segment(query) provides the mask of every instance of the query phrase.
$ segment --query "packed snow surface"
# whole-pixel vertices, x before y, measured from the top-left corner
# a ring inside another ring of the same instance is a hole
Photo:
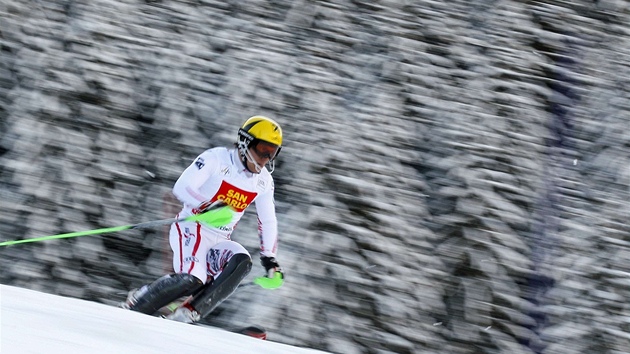
[[[25,353],[49,354],[64,353],[209,353],[271,353],[275,354],[324,353],[313,349],[294,347],[279,343],[257,339],[216,328],[197,326],[175,322],[93,302],[53,295],[0,284],[0,354]]]

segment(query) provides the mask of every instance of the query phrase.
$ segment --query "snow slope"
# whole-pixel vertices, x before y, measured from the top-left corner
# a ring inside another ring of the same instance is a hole
[[[25,353],[49,354],[64,353],[132,353],[136,354],[149,353],[271,353],[275,354],[324,353],[316,350],[295,347],[273,342],[257,339],[215,328],[188,325],[141,314],[93,302],[58,296],[0,284],[0,354]]]

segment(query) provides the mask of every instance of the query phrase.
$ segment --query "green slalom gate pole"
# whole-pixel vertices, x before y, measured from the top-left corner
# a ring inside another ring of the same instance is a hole
[[[69,238],[117,232],[127,230],[145,228],[150,228],[158,226],[167,225],[177,222],[189,221],[190,222],[200,222],[215,227],[225,226],[231,222],[233,214],[230,207],[224,206],[203,213],[182,218],[175,218],[151,221],[136,224],[90,230],[53,235],[27,239],[5,241],[0,243],[0,247],[27,243],[38,242],[47,240]]]

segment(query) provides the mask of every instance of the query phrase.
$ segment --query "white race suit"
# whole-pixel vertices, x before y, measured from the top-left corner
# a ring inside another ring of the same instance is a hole
[[[265,167],[257,174],[248,171],[239,157],[238,150],[219,147],[204,151],[183,172],[173,187],[173,193],[184,205],[177,217],[182,218],[198,213],[197,207],[202,203],[222,200],[232,208],[234,214],[231,222],[227,225],[217,228],[198,222],[175,222],[170,229],[169,239],[173,254],[173,270],[178,273],[187,273],[195,276],[205,283],[210,277],[217,277],[231,257],[237,253],[248,254],[247,250],[237,242],[230,240],[231,234],[249,205],[254,202],[258,220],[258,232],[260,243],[260,252],[262,256],[275,257],[277,249],[278,234],[274,198],[274,183],[271,175]]]

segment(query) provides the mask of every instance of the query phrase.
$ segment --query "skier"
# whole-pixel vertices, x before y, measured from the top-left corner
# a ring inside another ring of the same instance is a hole
[[[274,201],[274,184],[271,174],[282,145],[282,130],[274,120],[263,116],[253,116],[247,120],[238,131],[238,138],[234,148],[217,147],[207,150],[201,154],[186,168],[173,187],[173,193],[184,205],[177,218],[204,212],[220,204],[230,206],[234,215],[228,225],[216,228],[199,222],[177,222],[171,225],[169,239],[173,254],[174,273],[166,275],[130,293],[126,302],[122,303],[120,307],[152,315],[163,307],[184,296],[192,295],[171,314],[166,317],[176,321],[191,323],[196,322],[208,315],[222,302],[232,294],[251,269],[252,261],[248,251],[237,242],[230,240],[230,236],[245,210],[251,203],[255,203],[259,226],[258,230],[260,242],[260,260],[269,278],[276,279],[282,284],[284,275],[276,259],[277,243],[277,223]]]

